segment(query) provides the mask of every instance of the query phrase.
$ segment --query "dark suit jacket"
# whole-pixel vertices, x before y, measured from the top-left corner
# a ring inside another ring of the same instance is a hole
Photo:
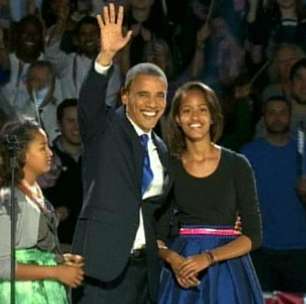
[[[127,264],[139,223],[139,209],[142,205],[146,240],[149,271],[149,284],[152,295],[156,293],[157,287],[159,281],[158,262],[155,233],[155,224],[154,213],[164,199],[170,186],[169,179],[167,172],[168,158],[166,147],[160,138],[153,134],[153,139],[158,150],[160,159],[165,169],[165,183],[163,195],[143,201],[141,193],[142,166],[144,155],[144,150],[134,129],[126,117],[123,106],[116,110],[106,107],[104,100],[108,77],[97,73],[92,68],[81,92],[79,102],[79,119],[81,135],[83,146],[83,173],[84,195],[83,207],[77,225],[73,245],[73,251],[85,256],[85,271],[88,276],[104,282],[112,281],[120,275]]]

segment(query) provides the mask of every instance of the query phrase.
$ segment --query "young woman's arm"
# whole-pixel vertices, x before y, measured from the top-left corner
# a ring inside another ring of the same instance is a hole
[[[46,279],[59,281],[64,284],[72,288],[75,288],[81,284],[83,280],[84,276],[84,272],[82,268],[78,267],[65,265],[51,266],[43,266],[23,264],[17,264],[16,269],[16,279],[25,281],[30,280],[42,280]]]

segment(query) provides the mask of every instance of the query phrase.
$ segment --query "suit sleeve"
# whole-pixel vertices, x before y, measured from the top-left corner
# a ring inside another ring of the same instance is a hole
[[[81,135],[83,140],[87,141],[94,137],[97,131],[102,132],[105,125],[107,113],[109,109],[105,103],[106,97],[106,92],[109,79],[113,69],[112,67],[106,74],[100,74],[96,72],[93,66],[92,66],[85,81],[84,82],[80,92],[80,95],[78,105],[78,116],[80,128]]]

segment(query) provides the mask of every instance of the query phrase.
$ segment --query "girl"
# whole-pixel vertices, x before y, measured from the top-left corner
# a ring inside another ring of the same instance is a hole
[[[11,179],[9,152],[6,142],[7,136],[14,136],[18,143],[16,159],[16,190],[15,195],[16,213],[16,303],[31,304],[45,304],[49,303],[64,304],[69,303],[65,286],[74,288],[81,284],[84,275],[82,257],[67,254],[66,259],[61,255],[57,239],[56,228],[57,221],[52,208],[45,200],[36,179],[50,169],[52,152],[49,148],[46,134],[36,123],[30,120],[26,120],[22,122],[12,122],[4,126],[0,134],[0,229],[1,233],[0,246],[0,303],[10,303],[10,228],[10,217],[9,213],[10,205],[10,192],[8,187]]]
[[[259,304],[263,303],[260,287],[253,267],[248,252],[260,245],[261,239],[260,218],[254,178],[249,163],[241,155],[221,147],[215,144],[222,131],[222,116],[219,103],[215,94],[210,88],[199,82],[188,82],[179,89],[174,98],[170,115],[169,132],[169,145],[173,157],[172,166],[172,172],[174,180],[173,199],[173,207],[176,213],[170,212],[172,221],[165,216],[161,222],[162,229],[167,235],[167,225],[162,223],[176,222],[179,226],[178,234],[167,248],[165,242],[159,241],[160,253],[167,265],[162,270],[160,287],[159,304],[177,304],[190,303],[199,304],[216,303],[221,304],[248,303]],[[241,215],[242,225],[242,235],[233,229],[237,215]]]

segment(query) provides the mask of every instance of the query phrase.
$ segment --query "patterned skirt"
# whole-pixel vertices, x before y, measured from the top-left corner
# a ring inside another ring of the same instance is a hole
[[[162,268],[159,295],[159,304],[254,304],[263,304],[264,302],[260,285],[256,273],[249,255],[245,255],[240,257],[220,262],[212,266],[200,273],[198,277],[200,284],[196,287],[185,289],[179,286],[173,273],[170,268],[166,265]],[[179,235],[169,244],[169,248],[186,257],[202,253],[206,251],[223,245],[235,239],[235,236],[217,235]],[[203,228],[210,228],[219,229],[222,227],[202,226],[197,226]],[[195,226],[185,226],[194,228]]]
[[[16,304],[68,304],[69,302],[66,289],[63,284],[57,281],[47,280],[37,280],[35,281],[16,281],[15,285],[16,293],[15,295],[16,299]],[[45,252],[35,249],[23,249],[21,250],[16,250],[16,262],[22,264],[27,264],[45,266],[53,266],[57,265],[54,253]],[[10,303],[10,281],[0,281],[0,303]]]

